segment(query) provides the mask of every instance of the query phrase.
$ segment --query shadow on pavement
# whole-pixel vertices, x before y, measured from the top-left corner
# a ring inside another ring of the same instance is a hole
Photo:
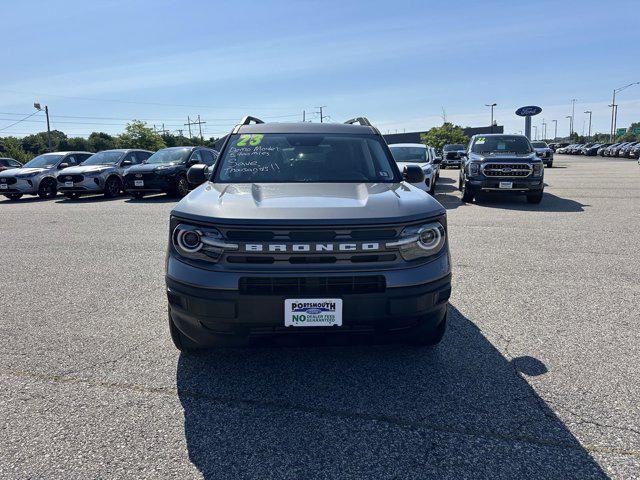
[[[176,203],[181,199],[164,194],[160,194],[158,195],[146,196],[142,198],[138,199],[136,198],[130,197],[125,201],[128,203],[141,203],[139,204],[148,203]]]
[[[363,345],[344,347],[306,347],[227,349],[200,355],[181,355],[177,366],[177,388],[184,412],[185,434],[189,457],[206,479],[233,478],[537,478],[608,478],[593,459],[521,375],[544,375],[548,368],[534,357],[521,357],[508,361],[483,335],[476,325],[456,309],[450,306],[449,329],[441,345],[432,349],[393,345]]]
[[[541,204],[529,204],[524,196],[519,196],[505,195],[497,193],[483,193],[477,197],[476,203],[484,207],[529,211],[544,212],[583,212],[585,207],[589,206],[573,200],[556,196],[545,191]]]

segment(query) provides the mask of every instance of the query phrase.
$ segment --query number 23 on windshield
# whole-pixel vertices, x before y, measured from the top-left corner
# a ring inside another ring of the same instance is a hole
[[[248,145],[251,146],[256,146],[260,144],[264,136],[265,135],[259,134],[255,134],[251,135],[247,134],[243,134],[245,135],[240,135],[240,138],[236,144],[236,146],[244,147]]]

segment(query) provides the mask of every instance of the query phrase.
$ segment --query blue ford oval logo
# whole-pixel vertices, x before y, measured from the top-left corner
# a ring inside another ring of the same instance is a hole
[[[322,310],[318,308],[310,308],[306,309],[306,311],[307,314],[311,314],[313,315],[318,314],[322,312]]]
[[[542,112],[542,108],[538,106],[524,106],[516,110],[516,115],[525,117],[526,116],[532,116],[540,114]]]

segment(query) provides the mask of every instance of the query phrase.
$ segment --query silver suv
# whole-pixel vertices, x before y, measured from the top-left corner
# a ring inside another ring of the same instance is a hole
[[[122,192],[124,183],[123,178],[124,170],[134,165],[142,163],[154,153],[146,150],[116,149],[114,150],[104,150],[93,155],[80,165],[60,170],[57,176],[58,190],[68,198],[73,199],[77,198],[81,195],[102,193],[108,198],[117,196]]]
[[[37,195],[43,198],[54,198],[57,194],[57,185],[56,176],[58,171],[67,167],[78,165],[94,154],[88,152],[55,152],[40,155],[28,162],[21,168],[13,169],[0,172],[0,193],[12,200],[20,199],[24,194]]]
[[[211,174],[205,165],[193,165],[188,172],[189,182],[200,185],[179,202],[171,212],[166,269],[166,285],[170,333],[177,349],[185,351],[227,343],[246,343],[253,339],[283,335],[365,335],[385,338],[397,335],[414,344],[431,345],[439,342],[446,329],[447,304],[451,291],[451,272],[445,208],[426,192],[411,185],[425,179],[421,167],[409,164],[401,173],[381,133],[362,117],[341,124],[319,123],[266,123],[248,116],[227,137]]]

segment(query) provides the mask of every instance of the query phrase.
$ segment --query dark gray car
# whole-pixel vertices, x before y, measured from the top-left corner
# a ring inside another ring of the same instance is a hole
[[[380,132],[362,117],[343,124],[268,123],[248,116],[230,132],[212,174],[206,175],[207,165],[194,165],[188,172],[190,183],[201,184],[177,204],[171,212],[166,277],[170,333],[178,350],[190,350],[226,343],[245,343],[254,339],[277,336],[360,335],[386,337],[398,335],[412,343],[432,345],[440,341],[446,328],[447,304],[451,291],[451,267],[447,236],[446,210],[432,196],[410,184],[424,179],[421,168],[410,164],[401,174]]]

